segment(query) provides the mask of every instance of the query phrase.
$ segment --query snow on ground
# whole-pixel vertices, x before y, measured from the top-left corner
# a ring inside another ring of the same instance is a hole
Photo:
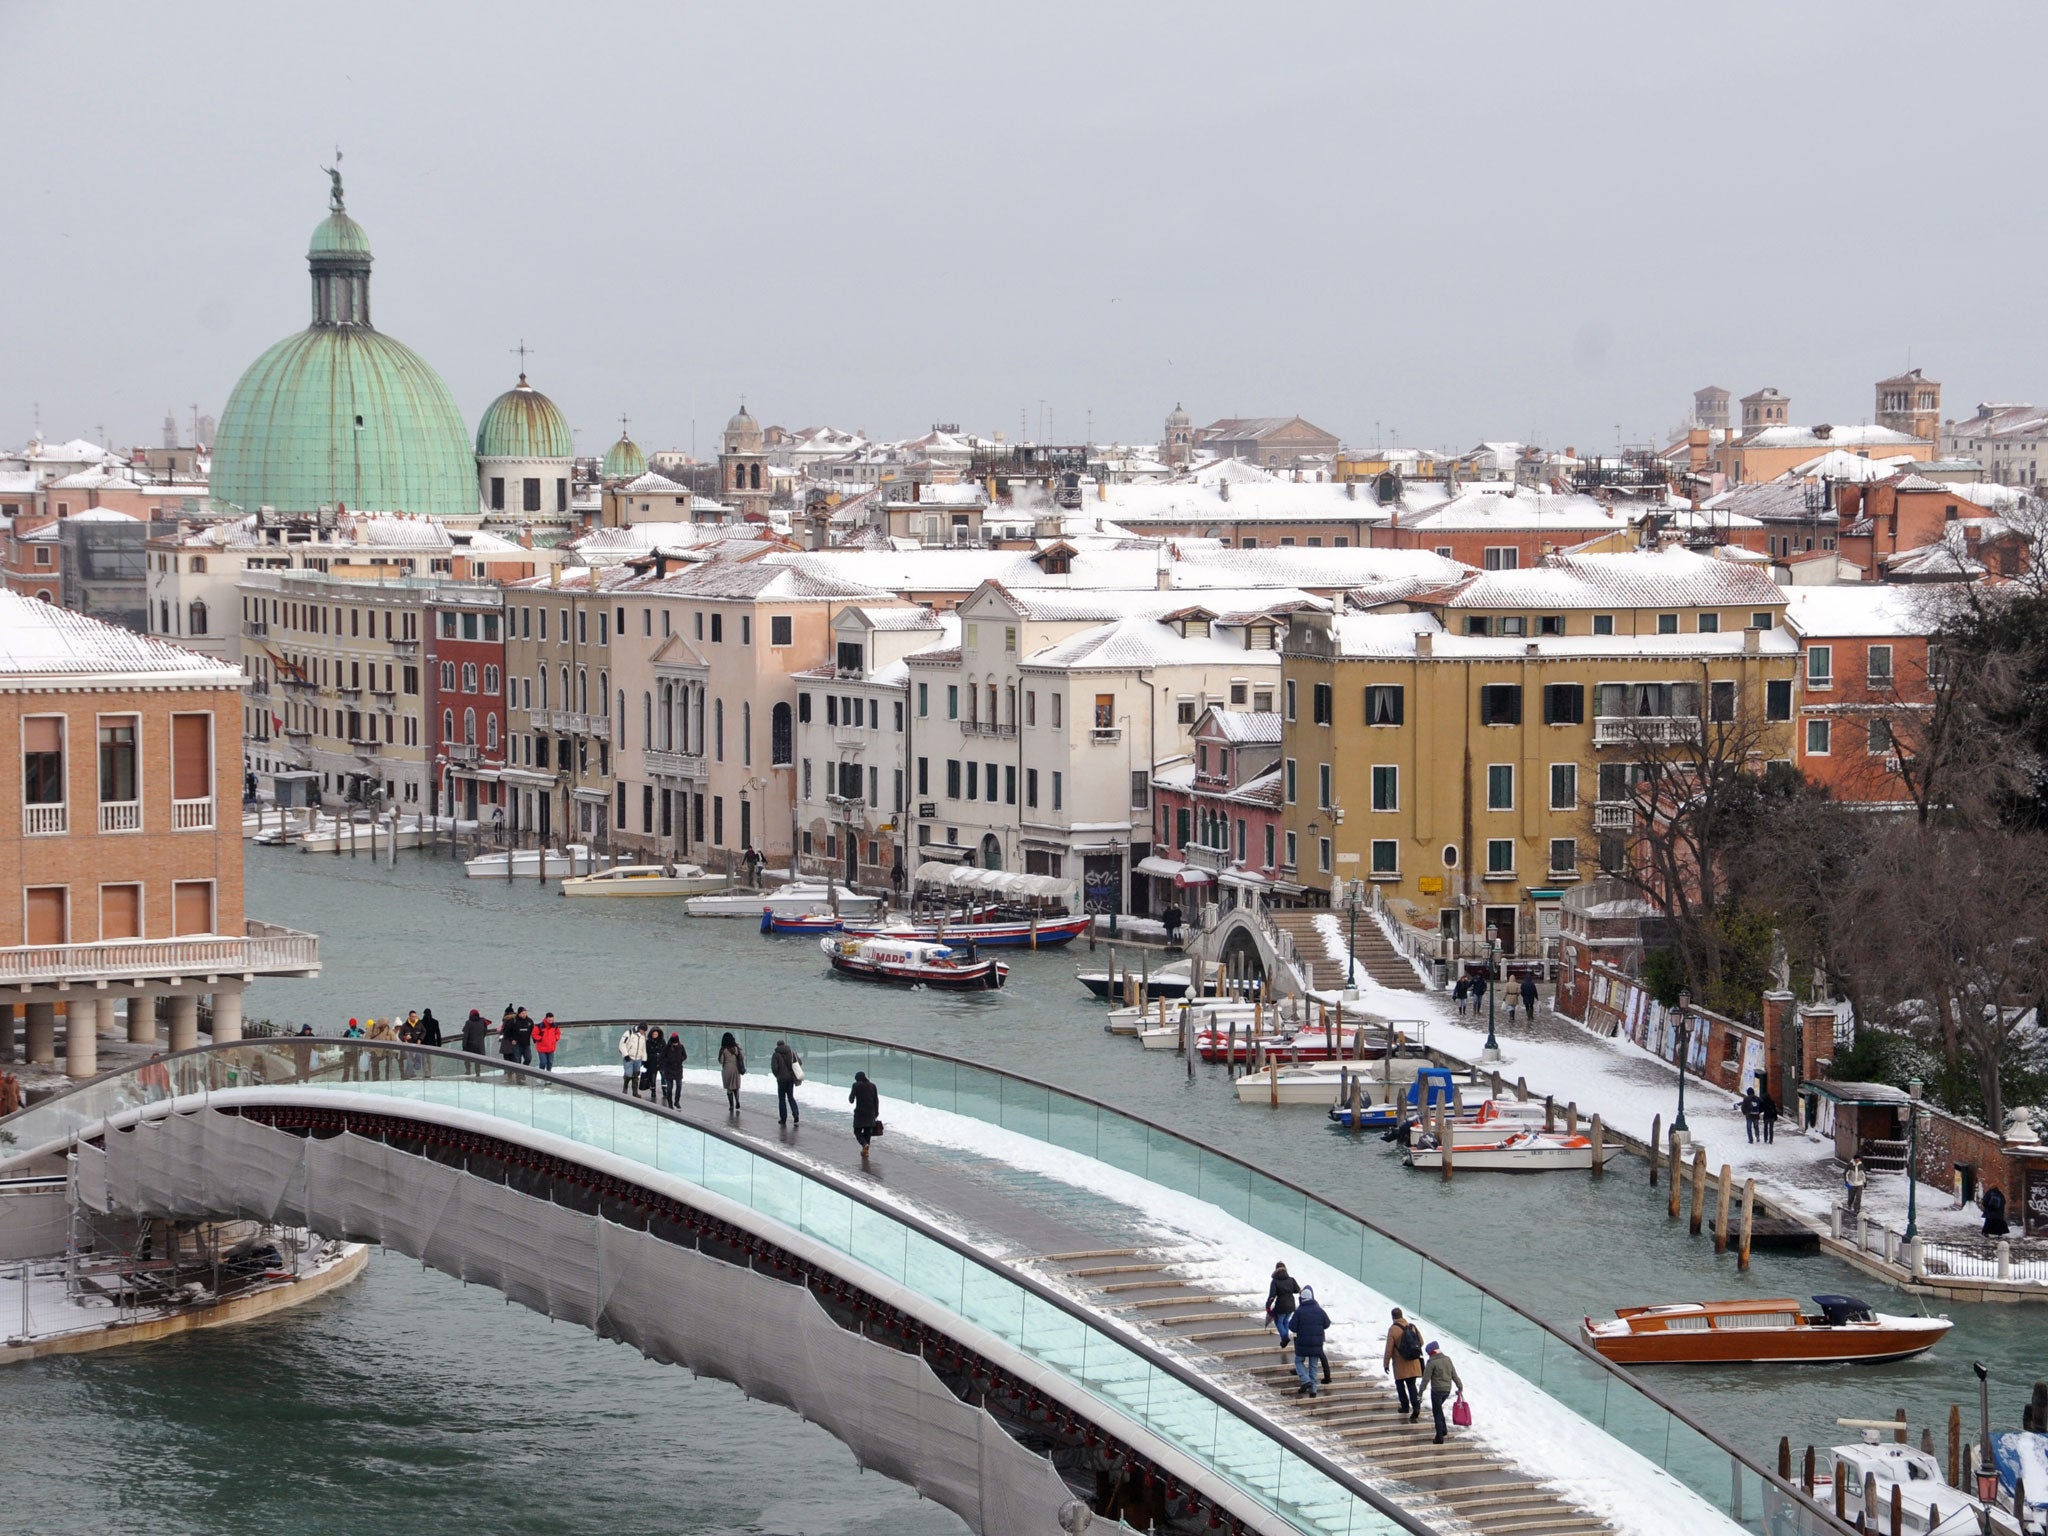
[[[1524,1077],[1533,1096],[1552,1095],[1560,1106],[1576,1101],[1582,1120],[1598,1112],[1606,1125],[1646,1143],[1660,1114],[1666,1133],[1677,1108],[1677,1068],[1625,1038],[1598,1037],[1539,1002],[1539,1018],[1507,1020],[1507,993],[1495,993],[1495,1035],[1503,1055],[1499,1070],[1505,1084]],[[1710,1178],[1728,1163],[1737,1182],[1753,1177],[1771,1206],[1826,1226],[1832,1204],[1842,1194],[1842,1171],[1835,1161],[1833,1140],[1799,1128],[1791,1115],[1780,1118],[1773,1143],[1749,1143],[1737,1096],[1688,1074],[1685,1114],[1695,1145],[1706,1147]],[[1479,1064],[1487,1035],[1485,1011],[1463,1016],[1445,994],[1396,991],[1371,983],[1360,964],[1358,998],[1346,1006],[1381,1019],[1422,1021],[1422,1043],[1466,1061]],[[1917,1200],[1917,1228],[1931,1240],[1973,1238],[1980,1232],[1981,1219],[1972,1208],[1957,1209],[1952,1190],[1921,1182]],[[1906,1180],[1873,1174],[1866,1188],[1863,1209],[1873,1223],[1902,1230],[1907,1215]],[[1343,960],[1346,954],[1343,926],[1336,914],[1318,915],[1317,927],[1332,958]],[[1342,993],[1313,993],[1336,1006]]]
[[[1351,1368],[1377,1374],[1392,1299],[1203,1201],[1081,1154],[957,1113],[889,1099],[884,1116],[890,1135],[877,1145],[876,1158],[915,1157],[925,1148],[975,1155],[1087,1192],[1127,1210],[1133,1242],[1259,1313],[1275,1261],[1312,1286],[1333,1317],[1329,1348]],[[1616,1438],[1589,1431],[1587,1420],[1518,1374],[1460,1343],[1451,1351],[1474,1408],[1472,1435],[1509,1462],[1562,1489],[1625,1533],[1665,1536],[1732,1536],[1728,1519],[1698,1494]],[[862,1180],[863,1190],[941,1227],[956,1228],[958,1218],[894,1193],[880,1180]],[[848,1114],[836,1086],[819,1084],[823,1098],[804,1097],[804,1110],[839,1118]],[[817,1159],[787,1143],[781,1149],[843,1179],[851,1172],[844,1159]],[[1159,1346],[1163,1342],[1114,1314],[1099,1314],[1109,1330]],[[772,1078],[749,1073],[741,1092],[774,1100]],[[1073,1288],[1055,1272],[1038,1275],[1095,1310],[1100,1299]],[[688,1085],[717,1090],[716,1070],[688,1070]],[[1219,1386],[1263,1416],[1271,1407],[1218,1380]],[[569,1068],[579,1076],[613,1072],[612,1067]],[[1427,1335],[1437,1332],[1427,1317],[1412,1313]]]

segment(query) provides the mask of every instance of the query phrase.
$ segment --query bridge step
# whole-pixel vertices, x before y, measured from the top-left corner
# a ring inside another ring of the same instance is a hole
[[[1072,1278],[1081,1279],[1091,1279],[1097,1277],[1151,1273],[1155,1274],[1164,1272],[1166,1266],[1154,1263],[1144,1263],[1075,1270],[1070,1271]]]
[[[1258,1337],[1269,1334],[1271,1330],[1258,1327],[1250,1327],[1194,1333],[1183,1335],[1190,1342],[1205,1342],[1224,1339]],[[1176,1319],[1154,1319],[1167,1326],[1186,1321],[1208,1321],[1217,1319]]]
[[[1115,1304],[1118,1310],[1157,1308],[1187,1306],[1199,1300],[1199,1297],[1177,1296],[1123,1302]],[[1159,1288],[1152,1286],[1111,1286],[1099,1288],[1106,1292],[1134,1289]]]
[[[1150,1290],[1166,1288],[1188,1288],[1188,1282],[1175,1278],[1163,1277],[1158,1279],[1138,1282],[1123,1282],[1097,1287],[1103,1294],[1113,1294],[1141,1290]],[[1187,1298],[1174,1298],[1184,1304]]]
[[[1042,1261],[1048,1263],[1069,1263],[1101,1259],[1136,1257],[1142,1250],[1128,1249],[1100,1249],[1042,1255]]]

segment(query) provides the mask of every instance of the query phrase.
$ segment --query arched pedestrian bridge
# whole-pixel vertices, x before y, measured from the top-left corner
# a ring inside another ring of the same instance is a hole
[[[449,1052],[350,1041],[252,1040],[192,1051],[94,1082],[0,1122],[0,1174],[70,1166],[75,1198],[98,1209],[173,1219],[255,1218],[384,1245],[545,1312],[791,1407],[847,1443],[863,1465],[916,1486],[982,1532],[1052,1532],[1094,1510],[1151,1517],[1160,1529],[1557,1536],[1839,1533],[1827,1516],[1572,1341],[1353,1216],[1219,1153],[1088,1099],[962,1061],[844,1036],[687,1022],[691,1062],[708,1065],[728,1026],[760,1066],[783,1037],[806,1061],[806,1123],[782,1138],[753,1098],[743,1130],[701,1085],[673,1112],[615,1092],[614,1025],[571,1029],[559,1062],[608,1070],[552,1076]],[[1403,1304],[1451,1346],[1490,1423],[1439,1448],[1396,1415],[1375,1357],[1386,1304]],[[1304,1402],[1255,1312],[1273,1257],[1310,1276],[1335,1315],[1336,1389]],[[869,1171],[858,1170],[840,1101],[856,1069],[882,1085],[889,1128]]]

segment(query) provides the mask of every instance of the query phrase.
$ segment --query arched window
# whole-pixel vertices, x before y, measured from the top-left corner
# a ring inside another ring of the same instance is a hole
[[[715,759],[720,762],[724,762],[724,719],[723,700],[715,700],[713,706],[713,742]]]
[[[673,684],[664,681],[661,692],[661,703],[663,727],[660,738],[660,745],[663,750],[675,750],[674,708],[675,709]]]
[[[170,612],[167,600],[159,600],[159,610],[158,633],[169,634],[171,630]],[[48,600],[46,594],[38,593],[44,600]]]
[[[761,476],[760,465],[756,464],[749,467],[749,477],[751,484],[751,489],[757,490],[761,488]]]
[[[443,722],[443,743],[453,740],[454,720],[452,709],[444,709]]]
[[[208,634],[208,617],[205,602],[196,600],[189,605],[189,635],[202,636]]]
[[[744,766],[751,766],[751,703],[743,700],[742,707],[742,760]]]
[[[572,707],[573,695],[571,691],[569,670],[566,665],[562,665],[559,670],[560,698],[560,709],[567,710]]]
[[[734,488],[736,490],[745,488],[745,465],[735,465]]]
[[[773,706],[771,717],[771,764],[777,766],[789,766],[793,761],[793,713],[789,702],[779,702]]]
[[[588,678],[586,669],[579,668],[576,675],[577,689],[575,709],[580,713],[588,713]]]
[[[601,714],[610,714],[610,695],[607,672],[600,670],[598,685],[599,709]]]
[[[651,692],[643,692],[643,741],[649,746],[653,745],[655,738],[653,727],[653,696]]]
[[[497,715],[493,713],[486,716],[485,726],[486,734],[485,746],[490,750],[497,750],[499,743],[499,723]]]
[[[463,739],[465,743],[472,745],[476,744],[476,716],[473,708],[467,708],[464,713],[464,732]]]
[[[537,673],[538,687],[538,707],[543,710],[549,709],[549,679],[545,667],[541,667]]]

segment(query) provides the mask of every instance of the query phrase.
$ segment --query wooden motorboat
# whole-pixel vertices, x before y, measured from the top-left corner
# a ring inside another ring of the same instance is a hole
[[[843,927],[842,920],[828,910],[815,910],[799,913],[779,913],[772,907],[765,907],[761,915],[760,932],[773,936],[815,936],[841,932]]]
[[[720,889],[725,884],[722,876],[710,874],[695,864],[672,865],[635,864],[618,866],[591,874],[566,878],[561,881],[561,894],[566,897],[663,897],[692,896]]]
[[[1453,1137],[1454,1168],[1461,1171],[1534,1172],[1564,1170],[1591,1170],[1594,1160],[1594,1147],[1587,1136],[1549,1133],[1539,1129],[1512,1131],[1498,1139],[1469,1146]],[[1441,1169],[1444,1151],[1433,1135],[1417,1131],[1404,1159],[1412,1168]],[[1602,1149],[1602,1160],[1614,1154],[1615,1148],[1611,1144]]]
[[[1041,919],[1035,924],[1027,919],[989,917],[973,920],[949,921],[898,919],[885,925],[848,924],[844,931],[853,936],[963,943],[971,940],[977,947],[1048,948],[1066,944],[1085,933],[1092,919],[1085,915]]]
[[[1863,1301],[1847,1296],[1817,1295],[1818,1316],[1805,1314],[1797,1301],[1788,1297],[1621,1307],[1613,1320],[1582,1323],[1584,1340],[1604,1356],[1621,1364],[1881,1360],[1905,1359],[1937,1344],[1953,1325],[1947,1317],[1913,1318],[1875,1314]],[[1456,1167],[1467,1166],[1467,1152],[1461,1147],[1455,1153]]]
[[[923,941],[829,935],[819,941],[835,972],[856,978],[948,990],[993,990],[1002,987],[1007,977],[1008,967],[991,958],[962,959],[951,946]]]
[[[2007,1509],[1995,1503],[1988,1506],[1961,1489],[1950,1486],[1936,1457],[1912,1446],[1870,1438],[1861,1443],[1831,1447],[1828,1461],[1816,1468],[1814,1498],[1825,1507],[1833,1502],[1836,1481],[1842,1482],[1844,1506],[1852,1522],[1860,1511],[1869,1530],[1890,1532],[1893,1491],[1899,1495],[1899,1536],[1977,1536],[1988,1528],[1998,1536],[2022,1536],[2022,1523]],[[1883,1432],[1866,1429],[1865,1436],[1876,1437]]]
[[[813,910],[837,910],[841,919],[870,919],[881,914],[882,898],[856,893],[844,885],[828,888],[822,881],[802,880],[784,884],[769,892],[738,890],[694,897],[686,903],[685,911],[692,917],[744,918],[758,923],[765,909],[781,915],[797,916]]]

